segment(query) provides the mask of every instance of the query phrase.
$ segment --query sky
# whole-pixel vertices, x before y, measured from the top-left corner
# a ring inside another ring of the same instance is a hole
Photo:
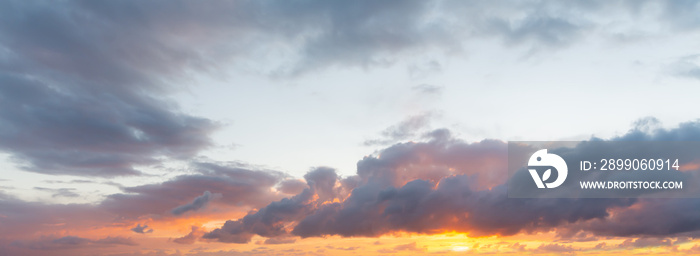
[[[508,141],[627,140],[700,140],[699,100],[700,90],[700,2],[694,1],[84,1],[7,1],[0,3],[0,233],[0,255],[397,255],[526,254],[697,254],[700,247],[700,198],[511,199],[506,196]]]

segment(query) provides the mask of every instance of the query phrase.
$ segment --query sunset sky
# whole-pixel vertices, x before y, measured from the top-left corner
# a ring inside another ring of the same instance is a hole
[[[581,255],[668,254],[699,254],[700,246],[700,195],[694,198],[592,198],[524,199],[507,197],[508,141],[646,140],[700,141],[700,70],[700,1],[85,1],[8,1],[0,4],[0,255],[126,255],[352,255],[577,254]],[[698,177],[700,164],[685,168],[682,172]]]

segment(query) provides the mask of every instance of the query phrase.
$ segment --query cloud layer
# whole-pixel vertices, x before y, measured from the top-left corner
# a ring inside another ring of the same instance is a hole
[[[506,144],[499,141],[487,141],[468,143],[449,137],[443,129],[442,134],[426,142],[396,144],[358,162],[357,176],[339,178],[332,169],[320,168],[309,172],[305,177],[309,187],[299,194],[273,203],[240,219],[227,221],[222,227],[204,235],[204,239],[214,239],[222,242],[247,243],[255,235],[266,237],[294,236],[307,237],[337,235],[348,237],[375,237],[396,232],[429,233],[462,232],[475,236],[508,235],[556,230],[562,238],[572,239],[575,234],[588,233],[598,236],[649,236],[656,237],[679,236],[697,236],[700,226],[694,225],[698,220],[699,199],[582,198],[544,199],[509,199],[506,192]],[[658,129],[643,131],[646,127],[637,127],[612,140],[700,140],[700,126],[698,122],[687,122],[672,130]],[[572,149],[568,154],[593,154],[600,150],[583,146]]]
[[[691,0],[656,3],[615,1],[576,3],[563,3],[556,1],[527,1],[516,4],[501,1],[477,2],[451,1],[403,1],[399,2],[369,1],[338,2],[316,1],[277,2],[273,1],[192,3],[165,1],[123,1],[112,3],[84,1],[66,2],[58,6],[45,2],[10,1],[4,4],[0,17],[0,83],[0,150],[8,153],[25,170],[42,173],[109,177],[139,174],[138,166],[157,164],[165,158],[186,159],[212,145],[209,135],[219,126],[216,122],[182,112],[167,96],[195,74],[222,74],[221,70],[231,67],[273,77],[292,77],[335,66],[352,67],[390,66],[411,53],[437,51],[451,56],[468,51],[465,43],[476,39],[495,38],[505,45],[525,45],[534,49],[556,49],[576,43],[579,38],[591,33],[602,33],[609,38],[628,36],[608,27],[605,17],[610,13],[621,13],[630,21],[649,19],[658,21],[663,31],[686,31],[696,29],[700,24],[693,15],[700,6]],[[680,58],[672,73],[694,78],[691,57]],[[432,61],[428,69],[439,71],[440,63]],[[389,136],[400,137],[403,130],[387,131]],[[642,30],[651,36],[662,32]],[[434,87],[421,87],[420,90],[435,91]]]
[[[184,225],[168,241],[168,246],[193,246],[200,242],[248,243],[263,236],[262,245],[282,245],[317,236],[374,237],[401,232],[431,234],[455,231],[475,236],[512,235],[544,231],[555,232],[561,241],[594,241],[603,237],[625,237],[619,247],[602,243],[593,250],[677,245],[700,234],[700,199],[508,199],[505,187],[507,176],[506,144],[498,139],[469,143],[453,137],[447,129],[427,131],[433,113],[415,115],[381,132],[380,138],[365,141],[365,145],[386,147],[357,161],[356,175],[342,176],[331,167],[316,167],[299,180],[282,172],[243,165],[202,160],[200,153],[217,145],[212,136],[223,124],[189,112],[172,99],[175,93],[188,90],[197,78],[231,79],[230,70],[285,82],[333,69],[382,69],[404,64],[411,80],[423,78],[446,71],[448,62],[428,55],[469,57],[474,43],[500,44],[506,48],[523,48],[527,55],[567,49],[591,38],[623,44],[631,38],[663,37],[698,30],[700,5],[697,1],[594,1],[578,2],[542,1],[318,1],[113,1],[8,1],[0,4],[0,152],[22,170],[41,174],[84,176],[73,182],[56,183],[88,186],[101,178],[141,175],[172,160],[188,164],[189,169],[155,182],[117,186],[121,190],[89,204],[57,204],[25,201],[0,190],[0,254],[19,255],[57,253],[76,256],[69,250],[138,247],[137,239],[167,238],[161,227]],[[700,140],[700,122],[687,122],[674,129],[657,129],[650,118],[617,140]],[[673,57],[666,65],[670,74],[683,78],[700,79],[697,53]],[[49,193],[57,200],[80,198],[79,189],[31,185],[31,192]],[[413,93],[432,96],[453,93],[440,83],[422,82],[412,87]],[[417,243],[404,243],[387,247],[386,253],[425,252]],[[566,244],[543,244],[532,251],[562,253],[578,250]],[[331,247],[338,250],[356,251],[357,245]],[[526,251],[524,244],[509,244],[514,251]],[[687,175],[696,178],[697,170],[687,170]],[[230,219],[214,228],[211,222]],[[423,134],[422,140],[404,142]],[[582,147],[576,154],[591,153]],[[425,56],[427,60],[410,63]]]

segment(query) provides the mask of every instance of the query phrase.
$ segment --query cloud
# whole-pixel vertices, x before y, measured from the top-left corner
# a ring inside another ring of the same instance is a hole
[[[299,75],[314,70],[336,66],[358,66],[362,67],[390,65],[405,55],[433,50],[455,53],[462,50],[465,41],[484,36],[494,36],[509,44],[531,43],[545,47],[571,44],[588,32],[609,25],[599,16],[609,13],[637,14],[626,17],[631,24],[652,14],[638,11],[648,3],[632,4],[616,1],[588,3],[563,3],[555,1],[529,1],[514,5],[505,1],[474,2],[452,1],[403,1],[391,4],[373,1],[334,2],[318,1],[286,2],[263,1],[247,2],[215,2],[194,6],[188,3],[175,4],[168,1],[121,1],[116,3],[70,2],[58,8],[42,4],[10,3],[5,8],[3,33],[14,36],[5,38],[4,44],[18,50],[17,54],[43,66],[88,78],[102,78],[110,82],[143,81],[149,78],[140,69],[175,76],[181,71],[215,72],[217,64],[227,64],[275,75]],[[679,3],[660,6],[670,15],[649,17],[653,20],[667,23],[674,27],[698,27],[692,11],[696,4]],[[428,62],[428,69],[439,69],[439,64]],[[54,31],[62,36],[53,36]],[[97,19],[102,22],[89,22]]]
[[[11,244],[11,246],[35,250],[59,250],[92,247],[99,247],[119,245],[124,246],[135,246],[139,244],[130,238],[120,237],[119,236],[113,237],[111,236],[96,240],[78,237],[76,236],[53,237],[49,236],[45,236],[35,240],[23,241],[17,241]]]
[[[201,208],[205,207],[212,198],[212,194],[209,191],[205,191],[203,195],[197,197],[190,203],[183,205],[177,207],[171,210],[171,213],[175,215],[181,215],[186,212],[189,211],[195,211],[200,209]]]
[[[679,77],[695,79],[700,79],[700,55],[690,55],[679,58],[674,62],[669,65],[668,68],[671,74]]]
[[[280,182],[279,186],[277,188],[280,192],[291,195],[295,195],[301,193],[304,189],[308,187],[306,183],[304,181],[296,179],[287,179],[289,180],[284,180]]]
[[[657,199],[649,198],[509,199],[506,192],[507,149],[504,142],[492,140],[469,143],[451,137],[447,130],[440,130],[437,136],[427,137],[426,141],[395,144],[357,161],[357,175],[342,178],[333,168],[319,167],[304,175],[305,184],[298,194],[285,198],[273,190],[290,177],[278,172],[254,169],[241,165],[218,163],[192,163],[194,174],[182,175],[165,182],[125,188],[123,194],[111,195],[98,205],[52,205],[26,202],[0,194],[0,213],[6,221],[0,222],[0,229],[18,231],[11,236],[32,236],[38,230],[48,232],[126,223],[135,232],[149,233],[149,226],[128,222],[144,218],[177,218],[171,210],[189,204],[188,211],[198,207],[197,215],[210,208],[200,208],[196,198],[210,198],[215,194],[221,194],[220,198],[209,204],[236,206],[246,205],[254,210],[241,218],[229,220],[222,226],[208,232],[198,227],[185,236],[173,239],[173,243],[190,244],[202,239],[230,243],[249,243],[255,235],[268,239],[270,243],[289,242],[298,238],[333,235],[348,237],[374,237],[400,232],[431,234],[447,232],[465,232],[471,237],[553,231],[559,234],[557,242],[578,241],[593,241],[591,237],[630,237],[627,247],[652,246],[677,237],[697,237],[700,217],[698,200],[685,198]],[[612,140],[634,140],[697,140],[700,136],[700,122],[681,123],[677,128],[665,129],[644,120],[627,133]],[[100,240],[75,237],[60,239],[54,237],[38,243],[20,243],[26,248],[52,248],[97,246],[101,244],[129,244],[128,240]],[[566,153],[588,154],[599,150],[582,146]],[[540,251],[569,250],[558,244],[535,248]],[[202,194],[202,188],[209,192]]]
[[[196,226],[192,226],[191,228],[191,232],[184,236],[179,238],[176,238],[172,240],[174,243],[183,244],[192,244],[196,242],[204,233],[204,232],[201,228]]]
[[[552,253],[550,252],[557,253],[572,253],[579,250],[574,248],[570,245],[564,245],[555,243],[552,243],[548,244],[543,244],[539,245],[535,251],[543,252],[547,252]]]
[[[441,179],[438,185],[425,180],[414,180],[399,188],[387,187],[383,189],[372,183],[356,188],[350,197],[342,203],[324,205],[296,225],[291,233],[304,237],[336,234],[343,236],[367,236],[374,237],[396,231],[402,231],[427,234],[453,231],[469,233],[476,236],[485,235],[512,235],[525,230],[546,230],[565,223],[607,216],[606,208],[614,206],[626,206],[630,204],[628,200],[520,200],[516,202],[507,198],[505,187],[501,186],[489,190],[475,191],[470,188],[470,179],[464,174]],[[549,211],[549,205],[557,205],[563,209],[554,213]]]
[[[366,146],[385,145],[384,146],[396,143],[404,140],[416,138],[419,132],[429,128],[431,119],[435,118],[435,113],[425,113],[423,114],[411,116],[395,125],[390,126],[380,133],[381,137],[382,138],[366,140],[363,144]]]
[[[423,248],[418,248],[416,242],[411,242],[413,243],[402,244],[394,246],[391,250],[386,248],[377,250],[378,252],[383,253],[397,253],[403,251],[408,251],[421,252],[426,250]]]
[[[409,243],[395,246],[394,249],[394,250],[399,251],[407,250],[412,251],[420,251],[422,250],[418,248],[415,241],[411,243]]]
[[[0,64],[0,143],[0,150],[8,153],[21,169],[39,173],[110,177],[141,174],[140,166],[154,165],[168,159],[186,159],[213,145],[210,136],[220,125],[209,119],[188,114],[168,97],[194,75],[220,75],[232,69],[278,77],[301,76],[317,70],[339,67],[384,67],[393,65],[418,53],[438,52],[451,56],[468,51],[466,42],[479,38],[497,38],[506,45],[524,45],[535,48],[562,48],[578,42],[590,34],[608,33],[608,22],[599,18],[611,13],[627,13],[622,22],[646,25],[642,20],[656,21],[676,30],[689,30],[700,26],[694,14],[698,4],[685,2],[629,4],[625,2],[565,3],[554,1],[523,2],[515,5],[502,1],[474,2],[452,1],[403,1],[396,3],[369,1],[335,2],[322,1],[280,2],[268,1],[234,2],[220,1],[194,6],[190,3],[173,3],[169,1],[65,2],[58,5],[13,1],[4,3],[0,11],[0,48],[5,49]],[[437,72],[442,64],[431,59],[427,63],[408,67],[414,73]],[[678,74],[695,77],[697,64],[687,64]],[[401,139],[409,135],[397,127],[396,131],[386,133],[390,139]],[[663,16],[641,11],[648,5],[661,9]],[[369,144],[390,145],[381,140]]]
[[[700,214],[700,200],[693,198],[676,198],[672,199],[646,199],[642,200],[633,208],[626,208],[620,209],[610,218],[594,220],[573,225],[569,228],[588,230],[599,235],[610,236],[632,236],[641,235],[666,237],[664,236],[687,234],[696,238],[700,229],[698,214]]]
[[[492,18],[487,24],[487,29],[492,30],[499,31],[500,33],[508,44],[518,44],[527,41],[532,41],[539,42],[547,46],[557,46],[571,43],[582,31],[583,27],[564,17],[538,16],[532,15],[520,20],[516,20],[504,18]]]
[[[505,189],[505,165],[500,166],[501,171],[492,175],[481,175],[496,164],[505,162],[505,143],[488,140],[471,144],[441,137],[427,142],[398,144],[379,152],[378,156],[366,157],[358,163],[358,184],[353,184],[352,193],[343,196],[336,192],[341,191],[343,184],[331,169],[318,168],[305,176],[310,188],[295,196],[275,202],[241,219],[228,221],[221,227],[203,236],[207,239],[215,239],[222,242],[246,243],[255,235],[273,237],[290,235],[285,225],[296,223],[290,233],[303,237],[331,235],[352,236],[377,236],[397,231],[432,233],[451,231],[468,232],[477,235],[510,235],[526,230],[549,229],[568,222],[606,217],[608,207],[627,206],[635,201],[624,199],[596,200],[577,199],[555,200],[548,199],[508,200]],[[563,210],[552,213],[548,210],[550,205],[560,205]]]
[[[420,85],[413,86],[412,89],[416,91],[424,94],[433,95],[442,93],[445,87],[427,84],[418,84]]]
[[[208,239],[213,239],[221,242],[234,243],[248,243],[254,235],[269,237],[273,237],[286,236],[288,232],[285,227],[286,223],[299,220],[310,213],[318,205],[328,202],[332,202],[342,194],[343,190],[339,190],[337,186],[338,182],[338,177],[334,169],[324,167],[320,167],[311,171],[304,176],[307,183],[308,187],[298,194],[290,198],[285,198],[279,201],[273,202],[265,207],[238,220],[228,220],[223,226],[204,235],[203,238]]]
[[[627,239],[617,246],[621,248],[640,248],[647,247],[666,246],[670,246],[675,243],[670,239],[666,238],[644,237],[646,238]]]
[[[694,1],[673,1],[671,2],[666,2],[660,7],[663,11],[662,19],[660,20],[668,25],[668,27],[678,31],[691,30],[696,29],[700,26],[700,22],[697,18],[692,16],[691,13],[700,10],[700,4]]]
[[[296,240],[296,239],[292,237],[288,238],[281,237],[277,238],[278,237],[274,237],[272,238],[266,239],[263,244],[290,244],[295,242]]]
[[[0,225],[0,230],[13,230],[13,232],[0,234],[0,238],[13,239],[32,236],[39,232],[56,233],[69,229],[75,229],[104,226],[107,223],[111,223],[115,220],[114,215],[102,210],[94,205],[88,204],[47,204],[36,202],[28,202],[6,195],[0,194],[0,216],[3,216]]]
[[[154,41],[136,36],[129,38],[126,34],[137,35],[143,32],[132,31],[109,22],[92,22],[98,17],[76,2],[57,7],[39,3],[35,5],[18,2],[7,2],[2,9],[2,19],[0,47],[7,49],[0,62],[0,110],[0,150],[10,153],[12,158],[22,169],[38,173],[109,177],[140,174],[135,166],[159,163],[164,158],[187,158],[212,144],[208,136],[218,125],[210,120],[185,114],[179,111],[177,105],[163,96],[171,90],[162,82],[165,74],[175,78],[187,66],[176,60],[181,55],[166,53],[167,47],[157,45]]]
[[[34,187],[35,190],[43,191],[51,193],[53,198],[60,197],[66,197],[73,198],[81,196],[78,193],[74,192],[76,190],[72,188],[61,188],[57,189],[49,188],[38,187]]]
[[[442,66],[439,61],[433,60],[420,63],[412,64],[408,66],[408,71],[411,78],[418,79],[427,77],[433,74],[438,73],[442,71]]]
[[[212,239],[220,242],[233,243],[248,243],[254,235],[269,237],[275,237],[287,235],[285,228],[285,224],[292,221],[300,219],[311,211],[311,207],[309,203],[313,194],[310,189],[305,189],[302,193],[290,198],[285,198],[279,201],[274,202],[265,207],[238,220],[227,220],[223,226],[204,235],[203,238],[208,239]]]
[[[243,207],[248,206],[256,208],[263,207],[268,203],[277,200],[281,197],[271,189],[276,186],[278,182],[287,176],[281,172],[266,170],[259,170],[222,163],[212,163],[198,162],[191,165],[200,174],[182,175],[161,183],[121,188],[125,193],[110,195],[100,203],[100,208],[114,213],[122,217],[132,219],[147,215],[158,216],[164,216],[170,214],[177,216],[189,211],[201,210],[214,197],[218,198],[217,203],[225,205]],[[207,189],[208,193],[201,194],[203,189]]]
[[[153,232],[153,229],[149,229],[148,225],[141,226],[141,224],[138,224],[137,226],[131,229],[131,231],[142,234],[151,233]]]
[[[331,201],[339,197],[338,184],[338,179],[339,177],[336,173],[334,169],[326,167],[319,167],[308,173],[303,178],[307,181],[308,187],[319,197],[315,200],[319,203],[323,203]]]
[[[171,112],[158,99],[132,94],[105,91],[93,94],[83,88],[61,88],[61,84],[49,85],[38,79],[0,73],[0,78],[6,86],[0,87],[0,94],[3,99],[0,108],[0,119],[4,123],[0,133],[0,149],[11,153],[12,158],[25,170],[49,174],[66,174],[90,176],[106,176],[131,175],[140,173],[133,166],[157,163],[156,156],[181,157],[190,156],[210,144],[207,135],[214,127],[213,123],[205,119],[197,118]]]
[[[357,176],[338,178],[332,169],[319,168],[305,175],[309,188],[295,196],[277,201],[240,219],[227,221],[222,227],[204,235],[205,239],[215,239],[222,242],[246,243],[255,235],[271,238],[288,236],[313,237],[336,235],[347,237],[375,237],[396,232],[404,232],[430,234],[448,232],[465,232],[471,236],[514,235],[523,232],[557,231],[562,241],[577,240],[591,241],[592,236],[632,237],[637,236],[664,237],[673,236],[697,236],[700,226],[695,225],[700,219],[696,199],[683,198],[665,199],[639,198],[547,198],[509,199],[506,192],[507,166],[505,142],[487,140],[476,143],[467,143],[450,137],[442,130],[441,135],[424,142],[399,143],[360,160],[357,165]],[[611,139],[618,141],[640,140],[645,141],[691,141],[700,139],[700,122],[686,122],[673,129],[649,128],[648,122],[641,122],[626,134]],[[564,153],[574,156],[597,154],[601,150],[582,145]],[[538,249],[570,251],[568,246],[548,245]],[[355,180],[348,194],[337,192],[348,189],[341,180]]]
[[[113,237],[112,236],[108,236],[108,237],[92,241],[96,244],[116,245],[120,245],[135,246],[139,244],[137,243],[130,238],[121,237],[117,236]]]
[[[422,179],[436,182],[446,176],[453,174],[460,174],[473,175],[474,181],[472,185],[479,189],[492,187],[504,183],[508,174],[504,172],[507,168],[507,148],[505,142],[494,140],[486,140],[476,143],[469,144],[458,140],[452,140],[449,130],[441,129],[427,133],[429,141],[416,143],[412,142],[398,143],[388,147],[371,156],[364,157],[357,163],[357,178],[366,183],[371,180],[379,184],[399,186],[415,179]]]
[[[647,198],[577,199],[508,199],[505,186],[507,177],[506,144],[500,141],[488,140],[471,143],[452,138],[447,130],[441,130],[425,141],[395,144],[360,160],[357,165],[357,175],[340,177],[333,168],[317,167],[305,175],[301,192],[286,199],[274,189],[291,178],[281,173],[269,170],[259,170],[240,165],[219,163],[192,163],[194,174],[182,175],[165,182],[124,188],[124,193],[111,195],[99,204],[53,205],[27,202],[5,195],[0,197],[0,213],[6,221],[0,222],[0,229],[17,230],[12,236],[30,236],[38,230],[48,232],[100,226],[110,223],[120,225],[144,218],[178,218],[170,211],[182,206],[190,211],[197,208],[197,214],[204,214],[201,201],[216,194],[222,194],[218,200],[209,202],[218,206],[247,207],[256,209],[240,219],[230,220],[220,227],[209,232],[198,229],[183,237],[174,239],[176,243],[192,243],[200,238],[222,242],[247,243],[256,235],[275,240],[291,240],[294,236],[307,237],[331,235],[372,237],[399,232],[432,234],[451,231],[468,233],[472,236],[511,235],[523,232],[556,231],[559,235],[558,241],[593,241],[600,236],[623,237],[694,237],[698,236],[698,200],[686,198],[660,199]],[[642,121],[626,134],[613,140],[697,140],[700,136],[700,125],[696,122],[683,123],[673,129],[665,129]],[[580,147],[566,154],[587,154],[600,151],[594,148]],[[139,223],[132,231],[145,233],[152,229]],[[79,239],[70,238],[65,242],[89,243]],[[202,194],[202,188],[209,192]]]
[[[201,174],[181,175],[164,182],[132,187],[123,187],[123,193],[109,195],[101,202],[94,204],[57,204],[25,201],[0,192],[0,230],[13,230],[13,232],[0,234],[0,240],[32,237],[38,234],[60,234],[68,230],[89,230],[95,227],[105,227],[122,229],[129,232],[144,233],[153,232],[150,227],[143,224],[143,220],[157,222],[182,217],[172,214],[171,210],[180,206],[193,203],[193,198],[201,197],[203,188],[207,188],[212,199],[216,194],[217,200],[209,202],[215,211],[207,211],[203,208],[189,214],[205,218],[218,212],[244,212],[250,209],[265,207],[269,203],[280,199],[284,195],[272,189],[282,180],[289,178],[282,173],[268,170],[258,170],[213,163],[193,163],[192,168]]]

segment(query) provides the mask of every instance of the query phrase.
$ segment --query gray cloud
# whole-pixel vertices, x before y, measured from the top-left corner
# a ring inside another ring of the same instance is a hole
[[[680,77],[695,79],[700,79],[700,55],[694,55],[684,56],[679,58],[668,66],[668,68],[671,74]]]
[[[420,63],[412,64],[408,66],[408,71],[411,78],[418,79],[424,78],[442,71],[442,66],[439,61],[431,60],[424,62]]]
[[[142,223],[143,219],[161,220],[167,218],[178,218],[170,212],[174,208],[187,204],[198,205],[192,199],[202,196],[202,188],[208,188],[210,198],[217,194],[216,205],[220,210],[222,206],[243,209],[262,208],[283,196],[272,189],[282,180],[289,178],[282,173],[265,170],[246,169],[238,165],[234,167],[212,163],[194,163],[193,168],[201,174],[179,176],[165,182],[133,187],[123,187],[124,193],[111,195],[98,204],[53,204],[24,201],[0,192],[0,215],[4,219],[0,223],[0,230],[12,230],[12,232],[0,233],[0,251],[9,250],[8,243],[16,239],[35,236],[39,232],[59,234],[66,230],[85,230],[102,226],[122,227],[135,233],[146,234],[153,232],[152,228]],[[17,242],[21,245],[11,247],[22,251],[9,255],[30,255],[25,249],[40,248],[86,247],[118,243],[119,239],[103,240],[67,238],[53,242],[54,238],[37,241],[28,240]],[[198,229],[183,237],[173,239],[175,243],[193,243],[206,232],[202,229]],[[61,244],[70,241],[79,245],[67,246]],[[203,208],[195,214],[208,214]],[[317,183],[321,185],[323,179],[319,178]],[[142,222],[133,227],[134,222]]]
[[[194,243],[203,235],[204,231],[200,229],[200,228],[196,226],[192,226],[191,228],[191,232],[184,236],[179,238],[176,238],[172,240],[174,243],[183,244],[192,244]]]
[[[541,252],[556,253],[562,254],[563,253],[572,253],[579,250],[573,248],[571,245],[564,245],[555,243],[551,243],[549,244],[541,244],[541,245],[537,247],[535,251]]]
[[[115,220],[114,215],[102,210],[94,205],[86,204],[47,204],[35,202],[28,202],[0,193],[0,215],[4,216],[4,221],[0,222],[0,230],[12,230],[12,233],[4,233],[0,234],[0,239],[6,238],[25,237],[33,235],[40,231],[58,233],[62,230],[71,228],[103,226],[106,223],[113,223]]]
[[[204,235],[204,239],[213,239],[223,242],[247,243],[254,234],[270,238],[293,235],[304,237],[333,235],[374,237],[399,231],[430,234],[448,231],[466,232],[473,236],[512,235],[522,232],[557,231],[562,241],[592,241],[591,236],[638,237],[696,237],[699,233],[700,200],[686,198],[664,199],[642,198],[545,198],[511,199],[506,194],[506,168],[505,143],[498,141],[485,141],[470,144],[449,137],[449,133],[442,131],[428,142],[398,143],[358,162],[357,176],[352,176],[351,193],[342,194],[344,183],[334,173],[332,169],[316,169],[305,176],[309,188],[294,197],[275,202],[238,220],[230,220],[222,227]],[[646,119],[624,135],[611,139],[618,141],[683,141],[700,139],[700,122],[686,122],[673,129],[653,128]],[[583,145],[561,154],[580,155],[601,153],[599,149]],[[540,251],[570,251],[570,247],[553,244],[536,249]],[[292,225],[291,232],[283,227]]]
[[[171,210],[171,213],[175,215],[180,215],[188,211],[195,211],[205,207],[212,198],[212,194],[208,191],[205,191],[203,195],[197,197],[190,203],[183,205],[177,207]]]
[[[278,200],[280,196],[270,190],[286,176],[280,172],[264,170],[257,170],[214,163],[205,163],[199,162],[191,165],[202,174],[182,175],[161,183],[121,188],[125,193],[110,195],[100,203],[100,208],[111,212],[125,218],[135,218],[146,215],[161,216],[169,214],[179,215],[189,211],[200,209],[216,195],[218,199],[217,203],[233,206],[240,206],[263,207],[274,200]],[[209,193],[202,194],[204,187]]]
[[[399,188],[377,188],[377,184],[369,183],[365,186],[356,188],[351,196],[342,203],[325,205],[303,220],[294,228],[293,233],[303,237],[336,234],[344,236],[377,236],[398,230],[421,233],[441,232],[448,229],[453,231],[468,232],[473,235],[512,235],[524,230],[530,231],[553,228],[565,223],[596,218],[603,218],[607,216],[607,208],[615,206],[629,206],[634,200],[552,200],[548,199],[514,200],[507,198],[505,187],[500,186],[491,190],[475,191],[469,187],[470,179],[463,175],[443,178],[436,188],[434,183],[423,180],[414,180]],[[558,211],[552,211],[549,205],[557,205]]]
[[[295,195],[301,193],[304,189],[308,187],[307,185],[304,181],[296,179],[287,179],[289,180],[285,180],[281,181],[277,189],[281,192],[287,194],[291,195]]]
[[[92,21],[97,17],[74,2],[61,6],[51,6],[46,3],[27,4],[19,1],[3,3],[0,31],[0,47],[6,49],[0,62],[0,108],[0,150],[8,152],[23,169],[39,173],[93,176],[106,176],[131,175],[140,173],[134,166],[158,163],[160,157],[180,158],[189,157],[211,144],[207,135],[217,127],[212,121],[180,113],[175,104],[163,97],[167,90],[161,76],[168,75],[175,79],[184,67],[172,58],[179,55],[164,52],[166,47],[158,47],[154,41],[129,39],[125,33],[141,34],[112,24]]]
[[[427,84],[422,84],[414,86],[413,85],[412,89],[420,93],[431,95],[441,94],[444,88],[445,87],[433,85]]]
[[[534,15],[513,23],[513,20],[500,18],[492,18],[488,23],[486,29],[492,31],[498,31],[504,38],[506,43],[511,44],[519,44],[523,42],[532,41],[539,42],[547,46],[557,46],[571,43],[581,33],[582,27],[563,17],[538,16]]]
[[[46,236],[36,240],[26,241],[17,241],[11,244],[12,246],[22,248],[37,250],[57,250],[81,248],[92,247],[98,247],[119,245],[126,246],[135,246],[139,244],[130,238],[120,237],[119,236],[113,237],[111,236],[96,240],[72,236],[56,237]]]
[[[609,13],[629,13],[632,19],[643,18],[639,10],[650,3],[631,4],[625,1],[562,2],[556,1],[528,1],[515,4],[505,1],[478,2],[474,1],[371,1],[335,2],[317,1],[283,2],[270,1],[238,2],[219,1],[195,5],[185,2],[157,1],[122,1],[115,3],[82,1],[65,3],[57,8],[43,3],[30,5],[19,2],[7,4],[4,30],[16,36],[5,38],[6,45],[19,49],[33,60],[51,67],[77,73],[84,77],[99,76],[114,81],[141,79],[144,75],[133,70],[151,70],[159,73],[176,74],[183,69],[209,71],[216,69],[214,63],[227,62],[264,66],[249,59],[265,60],[264,49],[277,51],[278,57],[291,60],[267,71],[271,74],[291,75],[334,65],[357,66],[390,65],[404,52],[417,52],[433,49],[450,52],[461,51],[463,42],[479,36],[498,36],[507,44],[530,42],[545,46],[570,44],[591,29],[608,25],[596,23],[596,16]],[[699,25],[692,12],[698,6],[694,3],[668,3],[661,6],[668,15],[651,17],[675,27],[695,27]],[[48,49],[52,55],[42,55],[34,49]],[[89,22],[97,19],[102,22]]]
[[[402,251],[412,251],[421,252],[426,250],[422,248],[418,248],[416,242],[412,242],[412,243],[403,244],[395,246],[391,249],[382,249],[378,250],[378,252],[383,253],[396,253]]]
[[[234,243],[248,243],[254,235],[269,237],[276,237],[288,235],[284,225],[286,223],[298,220],[311,213],[314,207],[318,204],[333,200],[336,196],[335,185],[338,177],[334,170],[329,168],[322,167],[310,171],[305,177],[308,187],[299,194],[289,198],[285,198],[279,201],[273,202],[265,207],[238,220],[229,220],[220,228],[214,230],[204,235],[203,238],[216,240],[221,242]],[[319,201],[315,201],[314,196],[318,196]]]
[[[138,224],[138,225],[130,230],[133,231],[133,232],[142,234],[151,233],[153,232],[153,229],[149,229],[148,225],[145,225],[141,226],[141,224]]]
[[[646,238],[627,239],[617,246],[621,248],[641,248],[645,247],[666,246],[671,246],[675,242],[668,238],[644,237]]]
[[[418,133],[429,128],[430,122],[436,115],[433,113],[422,113],[424,114],[414,115],[409,117],[395,125],[390,126],[380,133],[381,138],[367,140],[363,143],[365,146],[388,145],[396,143],[404,140],[417,138]]]
[[[272,238],[267,239],[262,243],[265,244],[288,244],[293,243],[297,240],[295,238],[291,237],[287,238],[283,237],[274,237]]]
[[[669,28],[679,31],[690,30],[697,30],[700,26],[700,20],[696,18],[698,17],[691,14],[695,13],[700,10],[700,4],[696,1],[671,1],[667,2],[663,2],[661,8],[663,12],[661,19]]]
[[[700,25],[694,15],[699,5],[693,2],[658,3],[664,15],[648,17],[643,7],[654,3],[631,4],[623,1],[568,2],[550,1],[529,1],[516,4],[503,1],[474,2],[456,1],[360,1],[344,2],[312,1],[290,2],[264,1],[238,2],[218,1],[195,5],[187,2],[157,1],[130,1],[108,2],[78,1],[62,3],[9,1],[0,8],[0,48],[4,49],[0,61],[0,138],[0,150],[9,153],[22,169],[40,173],[91,176],[139,175],[138,166],[156,164],[164,158],[189,158],[212,144],[209,136],[218,126],[214,121],[184,113],[167,96],[191,74],[218,75],[231,68],[277,77],[300,76],[316,70],[340,66],[362,68],[393,65],[406,56],[433,50],[451,55],[466,51],[464,42],[481,37],[495,37],[507,45],[526,44],[532,48],[563,47],[575,43],[592,31],[603,32],[606,25],[594,19],[612,13],[627,13],[632,21],[650,18],[677,30],[693,30]],[[440,70],[440,64],[431,60],[425,67],[412,69]],[[694,77],[695,67],[680,72]]]
[[[441,232],[445,230],[461,231],[476,235],[511,235],[524,230],[530,231],[551,229],[563,224],[609,216],[607,208],[630,206],[635,200],[621,199],[600,200],[574,199],[547,199],[513,200],[507,198],[504,184],[506,175],[502,171],[493,176],[499,176],[500,182],[495,183],[489,175],[479,176],[489,166],[498,161],[505,162],[505,143],[491,141],[469,144],[456,140],[439,137],[428,142],[398,144],[381,151],[378,157],[366,157],[358,163],[358,176],[353,178],[358,183],[351,183],[353,193],[339,194],[344,184],[331,169],[319,168],[305,175],[309,188],[294,197],[275,202],[238,220],[227,221],[225,225],[204,235],[204,239],[214,239],[221,242],[248,243],[254,234],[269,237],[289,236],[288,231],[283,228],[286,224],[297,223],[293,228],[291,234],[303,237],[331,235],[352,236],[376,236],[397,231],[424,233]],[[550,205],[560,206],[559,211],[551,211]],[[495,186],[477,189],[485,184]],[[427,171],[429,166],[435,171]]]
[[[76,190],[72,188],[61,188],[57,189],[49,188],[38,187],[34,187],[35,190],[43,191],[51,193],[53,198],[58,197],[68,197],[73,198],[81,196],[78,193],[74,192]]]

